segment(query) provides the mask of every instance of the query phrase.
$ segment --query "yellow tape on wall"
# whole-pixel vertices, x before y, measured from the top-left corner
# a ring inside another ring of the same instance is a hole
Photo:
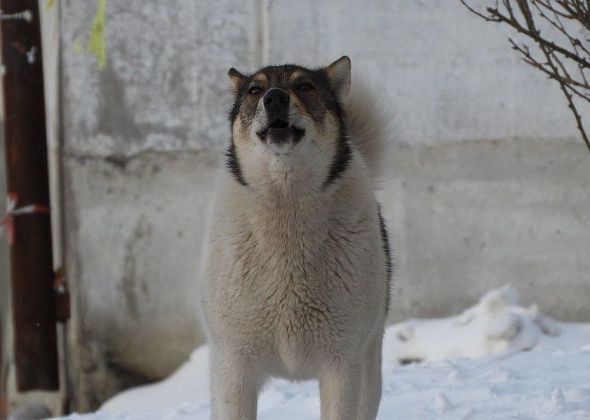
[[[104,33],[105,27],[107,0],[99,0],[89,39],[88,50],[96,56],[99,68],[102,70],[106,65],[106,50],[105,35]]]

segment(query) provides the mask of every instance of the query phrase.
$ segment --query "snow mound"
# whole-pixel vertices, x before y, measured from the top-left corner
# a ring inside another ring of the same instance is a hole
[[[572,324],[558,323],[541,315],[535,307],[525,308],[519,306],[518,294],[510,285],[484,295],[476,305],[457,316],[442,319],[414,320],[391,326],[387,329],[384,342],[383,371],[383,394],[378,419],[504,420],[509,418],[544,420],[567,420],[590,419],[590,384],[587,379],[590,368],[590,324]],[[96,414],[68,416],[67,420],[184,420],[209,418],[208,387],[208,347],[201,347],[195,351],[187,362],[168,378],[158,383],[126,391],[107,401]],[[283,380],[273,380],[261,395],[258,410],[260,420],[285,420],[318,419],[320,410],[318,384],[314,381],[293,383]],[[425,363],[399,364],[420,359]]]
[[[543,335],[555,336],[559,334],[559,328],[556,322],[540,314],[537,307],[524,308],[520,306],[518,293],[510,284],[483,296],[476,305],[466,310],[460,315],[448,318],[423,320],[410,320],[393,326],[390,331],[394,334],[393,352],[402,364],[424,361],[434,361],[460,357],[477,358],[513,351],[526,351],[535,347]]]
[[[202,346],[194,351],[187,362],[169,377],[159,382],[134,388],[121,392],[105,402],[99,411],[108,412],[126,412],[140,410],[144,412],[174,405],[181,405],[188,401],[203,400],[203,404],[208,408],[209,383],[208,376],[208,358],[209,350],[207,346]]]

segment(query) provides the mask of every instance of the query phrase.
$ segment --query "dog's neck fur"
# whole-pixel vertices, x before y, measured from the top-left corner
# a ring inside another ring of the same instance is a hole
[[[256,232],[262,234],[273,242],[278,239],[293,240],[301,239],[305,236],[319,234],[331,213],[330,209],[335,191],[340,187],[336,185],[330,190],[322,190],[319,180],[307,179],[295,169],[289,172],[278,173],[266,183],[261,185],[251,185],[255,192],[247,197],[249,213],[249,218]]]
[[[274,252],[273,247],[294,249],[306,246],[323,240],[335,223],[345,225],[356,220],[359,202],[350,202],[352,197],[366,194],[372,190],[361,157],[357,155],[351,161],[350,166],[361,166],[346,172],[336,181],[324,189],[323,176],[316,179],[307,179],[297,172],[277,174],[267,182],[256,182],[249,176],[249,186],[241,185],[232,178],[227,178],[231,186],[229,193],[233,198],[238,219],[245,223],[242,228],[251,232],[259,241],[270,247],[269,251]]]

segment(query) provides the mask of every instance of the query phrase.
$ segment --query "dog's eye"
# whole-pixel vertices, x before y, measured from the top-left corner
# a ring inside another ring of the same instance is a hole
[[[248,89],[248,94],[257,95],[255,94],[260,94],[262,92],[262,88],[261,88],[257,86],[253,86]]]
[[[306,83],[301,83],[295,86],[298,91],[310,91],[314,89],[314,88],[310,83],[304,82]]]

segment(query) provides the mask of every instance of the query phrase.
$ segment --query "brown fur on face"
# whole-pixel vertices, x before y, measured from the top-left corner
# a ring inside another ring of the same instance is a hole
[[[308,116],[321,128],[325,119],[326,112],[332,113],[338,120],[342,120],[342,108],[339,102],[338,95],[330,81],[327,68],[314,69],[308,69],[300,66],[287,64],[289,65],[271,66],[263,68],[251,75],[245,76],[233,69],[230,70],[229,75],[233,83],[234,102],[230,115],[230,121],[232,125],[239,116],[243,130],[248,128],[254,118],[259,101],[266,91],[272,88],[280,88],[286,90],[301,113]],[[260,92],[248,93],[252,88],[259,88]]]
[[[234,104],[230,114],[230,120],[232,127],[232,139],[227,151],[226,165],[240,184],[249,185],[248,165],[252,170],[252,164],[259,166],[269,155],[296,156],[299,170],[293,172],[293,158],[287,166],[282,165],[277,166],[270,161],[266,162],[274,168],[283,167],[284,173],[298,173],[305,178],[309,178],[310,165],[317,165],[313,170],[323,179],[315,181],[324,188],[341,176],[353,156],[342,102],[348,93],[350,85],[350,59],[345,56],[326,67],[315,69],[310,69],[291,64],[265,67],[251,75],[245,76],[233,68],[228,73],[234,93]],[[280,89],[288,93],[290,99],[288,119],[293,131],[290,140],[281,144],[287,146],[278,149],[272,144],[268,144],[265,133],[271,123],[262,100],[268,89]],[[268,182],[267,176],[258,171],[258,182]],[[265,143],[265,148],[258,147],[261,143]],[[241,149],[243,157],[237,158]],[[246,155],[250,155],[250,160],[246,161]],[[280,176],[275,174],[270,177]]]
[[[265,67],[250,75],[245,76],[233,68],[228,72],[234,96],[234,104],[230,113],[230,120],[232,127],[232,139],[227,151],[227,160],[226,165],[240,184],[248,185],[248,176],[244,174],[245,169],[238,158],[238,149],[253,151],[258,150],[259,156],[266,160],[267,150],[276,155],[283,152],[283,157],[291,153],[298,144],[295,154],[301,162],[309,161],[308,165],[317,160],[318,153],[328,155],[321,163],[325,187],[337,179],[346,168],[352,155],[342,102],[348,93],[350,85],[350,61],[348,57],[343,57],[325,68],[311,69],[291,64]],[[289,121],[293,131],[285,149],[278,150],[267,144],[268,149],[248,148],[266,142],[266,135],[270,122],[262,99],[267,91],[276,88],[287,92],[290,98],[289,111]],[[258,162],[258,157],[252,160]]]

